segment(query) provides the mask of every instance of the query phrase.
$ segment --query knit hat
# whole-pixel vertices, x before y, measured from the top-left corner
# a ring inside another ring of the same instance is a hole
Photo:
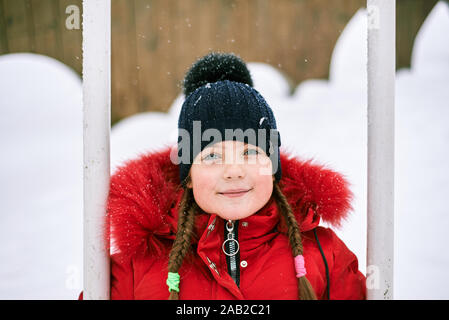
[[[281,179],[281,170],[279,148],[281,144],[280,137],[272,110],[258,91],[254,89],[250,73],[245,64],[240,58],[232,54],[210,53],[197,61],[188,71],[184,80],[184,93],[186,97],[179,116],[178,125],[178,159],[180,178],[181,183],[185,186],[185,180],[195,157],[206,147],[220,141],[233,140],[251,144],[260,147],[270,158],[276,182]]]

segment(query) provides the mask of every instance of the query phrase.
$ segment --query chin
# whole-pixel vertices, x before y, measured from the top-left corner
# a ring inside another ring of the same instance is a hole
[[[237,213],[234,211],[230,212],[217,213],[218,216],[225,220],[240,220],[248,217],[252,215],[254,213],[246,212]]]

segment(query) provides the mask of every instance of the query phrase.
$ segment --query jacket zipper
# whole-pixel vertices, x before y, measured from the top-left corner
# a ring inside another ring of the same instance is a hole
[[[225,238],[232,241],[227,241],[225,245],[225,249],[229,254],[226,255],[226,260],[228,268],[228,272],[238,287],[240,283],[240,270],[239,266],[240,262],[240,255],[238,245],[238,221],[231,222],[231,227],[229,227],[229,222],[225,222]]]

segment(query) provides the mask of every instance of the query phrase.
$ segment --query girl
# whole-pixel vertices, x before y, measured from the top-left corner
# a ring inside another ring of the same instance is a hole
[[[251,76],[244,62],[234,55],[212,53],[197,61],[188,72],[184,81],[185,100],[178,121],[179,134],[177,148],[172,151],[168,148],[141,156],[121,167],[111,179],[107,210],[111,228],[111,239],[118,251],[111,256],[111,299],[366,299],[365,277],[358,269],[357,258],[331,229],[318,226],[321,219],[337,227],[348,213],[352,196],[346,182],[340,174],[310,162],[289,157],[279,152],[280,137],[272,111],[264,99],[252,86]]]

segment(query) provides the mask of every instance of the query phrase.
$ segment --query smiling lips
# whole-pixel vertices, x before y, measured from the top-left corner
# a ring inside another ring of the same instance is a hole
[[[233,189],[222,192],[218,193],[227,197],[239,197],[244,195],[248,192],[252,190],[253,189]]]

